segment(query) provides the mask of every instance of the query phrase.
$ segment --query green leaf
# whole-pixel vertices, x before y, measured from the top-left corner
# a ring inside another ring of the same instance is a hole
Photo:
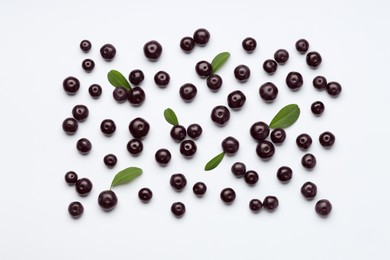
[[[227,61],[230,56],[230,53],[228,52],[222,52],[215,56],[216,57],[212,60],[211,64],[212,68],[212,73],[214,73]]]
[[[166,121],[172,125],[174,125],[174,126],[179,124],[178,119],[175,113],[172,109],[168,108],[164,110],[164,116]]]
[[[112,70],[108,72],[107,77],[109,82],[115,87],[123,87],[128,90],[128,91],[132,89],[129,82],[128,81],[119,71],[115,70]]]
[[[130,182],[143,173],[142,169],[135,167],[129,167],[117,173],[112,181],[110,189],[111,189],[116,186]]]
[[[213,158],[205,165],[204,169],[205,171],[209,171],[217,167],[220,163],[224,157],[225,153],[223,152],[219,154]]]
[[[289,104],[282,108],[275,116],[272,120],[269,126],[271,128],[286,128],[290,126],[294,123],[295,123],[298,118],[300,114],[300,109],[297,104]]]

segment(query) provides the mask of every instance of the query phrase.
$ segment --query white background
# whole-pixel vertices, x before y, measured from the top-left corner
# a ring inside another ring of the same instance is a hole
[[[390,252],[389,218],[390,176],[388,163],[389,131],[388,119],[390,39],[388,27],[390,6],[387,1],[262,1],[102,1],[4,1],[0,2],[0,112],[1,118],[0,259],[313,259],[388,259]],[[255,143],[248,134],[249,126],[256,121],[269,122],[277,111],[287,103],[297,103],[302,111],[298,122],[287,130],[286,142],[278,147],[272,161],[262,162],[255,154]],[[146,102],[139,108],[114,102],[106,74],[111,69],[121,70],[125,75],[137,68],[144,70],[145,80],[142,84],[147,96]],[[163,120],[163,110],[168,107],[175,110],[182,125],[199,122],[205,131],[198,141],[198,153],[190,161],[179,154],[179,146],[169,138],[170,126]],[[210,60],[220,51],[230,51],[231,57],[219,73],[225,81],[220,93],[211,93],[193,70],[196,61]],[[128,166],[140,166],[145,172],[132,183],[114,188],[119,200],[118,206],[110,213],[103,212],[96,203],[99,192],[108,188],[115,173]],[[226,95],[237,88],[247,95],[247,102],[241,111],[232,111],[230,123],[225,127],[215,127],[208,117],[213,106],[226,103]],[[131,157],[126,150],[126,143],[131,137],[127,129],[128,123],[138,115],[150,121],[151,130],[144,142],[144,151],[140,157]],[[229,134],[240,140],[240,151],[233,157],[226,157],[219,167],[211,172],[203,172],[204,163],[221,151],[220,142]],[[66,136],[61,128],[62,121],[70,115],[75,104],[86,104],[90,110],[90,117],[79,125],[79,130],[75,136]],[[304,153],[295,146],[295,136],[304,132],[310,134],[314,141],[310,151],[317,156],[318,164],[314,171],[307,171],[299,164]],[[212,35],[207,47],[196,47],[192,53],[186,54],[179,49],[179,40],[201,27],[207,28]],[[89,197],[82,198],[64,182],[64,174],[71,169],[92,180],[94,187]],[[310,43],[310,49],[322,53],[323,62],[317,70],[308,69],[304,57],[294,50],[295,40],[305,37]],[[272,76],[266,75],[260,65],[279,48],[287,48],[291,59]],[[314,89],[310,81],[318,74],[342,83],[343,91],[337,99]],[[252,187],[230,174],[230,166],[237,160],[260,173],[260,182]],[[281,202],[276,212],[253,214],[247,207],[251,198],[263,199],[267,195],[276,195]],[[143,44],[152,39],[158,40],[164,48],[160,61],[153,63],[147,61],[142,52]],[[265,104],[258,95],[259,85],[272,80],[279,88],[279,96],[273,104]],[[294,70],[302,72],[305,82],[300,92],[290,92],[283,80],[288,72]],[[179,86],[189,81],[198,87],[198,95],[192,103],[185,104],[178,95]],[[81,80],[81,90],[74,96],[69,96],[62,90],[62,80],[71,74]],[[188,187],[181,193],[174,192],[169,185],[169,177],[178,171],[186,174]],[[327,197],[333,204],[333,211],[328,218],[320,218],[314,211],[315,200]],[[169,167],[161,168],[154,162],[154,152],[163,146],[171,150],[173,157]],[[299,191],[302,184],[309,179],[318,185],[318,195],[314,201],[305,201]],[[238,64],[247,64],[252,70],[251,78],[246,84],[237,83],[232,72]],[[283,165],[289,165],[295,171],[292,181],[284,186],[275,177],[276,169]],[[318,135],[327,129],[336,135],[336,144],[331,150],[325,150],[318,144]],[[167,89],[157,89],[152,76],[159,70],[166,70],[171,76],[171,83]],[[106,43],[113,43],[117,49],[117,56],[109,64],[99,56],[99,47]],[[117,124],[117,132],[110,138],[103,136],[98,126],[104,118],[112,118]],[[73,220],[67,212],[68,203],[75,200],[81,201],[86,209],[81,219]],[[74,146],[80,137],[88,137],[93,143],[93,151],[87,156],[79,155]],[[229,207],[221,202],[219,193],[223,187],[233,187],[237,193],[237,200]],[[173,217],[169,209],[173,201],[183,201],[187,207],[187,214],[181,219]],[[140,187],[150,187],[155,194],[150,204],[142,204],[136,196]],[[248,55],[242,50],[241,41],[249,35],[258,41],[257,51]],[[319,119],[310,114],[310,104],[317,99],[323,101],[327,109]],[[197,181],[204,181],[208,186],[207,194],[201,200],[192,194],[192,185]],[[104,92],[100,99],[93,100],[86,91],[91,83],[101,84]],[[114,169],[105,168],[101,158],[108,153],[115,153],[119,161]],[[81,69],[81,60],[92,57],[97,65],[89,75]],[[82,39],[89,39],[94,46],[87,55],[78,48]]]

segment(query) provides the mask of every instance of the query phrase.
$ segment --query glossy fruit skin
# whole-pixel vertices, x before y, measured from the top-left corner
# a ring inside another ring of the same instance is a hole
[[[273,129],[270,135],[271,141],[275,144],[281,144],[285,141],[286,137],[286,133],[284,129],[280,128],[276,128],[274,129]]]
[[[333,81],[331,82],[329,82],[326,86],[326,90],[329,95],[333,97],[336,97],[341,93],[342,89],[341,85],[337,82]]]
[[[320,101],[316,101],[312,103],[311,108],[312,113],[317,116],[321,115],[324,111],[325,109],[325,105]]]
[[[335,138],[334,134],[328,131],[321,133],[319,137],[319,141],[322,146],[326,148],[329,148],[333,146],[335,142]]]
[[[269,125],[264,122],[260,121],[253,123],[250,129],[250,134],[252,137],[254,139],[258,141],[262,141],[266,139],[268,137],[270,130]]]
[[[239,149],[239,141],[233,137],[229,136],[224,139],[221,144],[223,150],[226,155],[234,155]]]
[[[202,127],[198,124],[196,123],[192,123],[194,124],[190,124],[187,128],[187,135],[192,138],[194,139],[198,139],[201,135],[203,131]]]
[[[257,43],[255,39],[251,37],[249,37],[245,38],[242,42],[242,46],[245,51],[249,53],[251,53],[256,49],[257,45]]]
[[[223,202],[227,203],[225,204],[230,204],[235,200],[236,196],[236,195],[235,191],[231,188],[225,188],[221,191],[220,196]]]
[[[245,173],[244,178],[245,182],[250,185],[253,185],[257,183],[259,179],[259,176],[257,172],[252,170],[250,170]]]
[[[84,105],[75,105],[72,110],[72,114],[75,119],[79,121],[83,121],[88,117],[89,113],[89,109]]]
[[[248,66],[241,64],[242,65],[238,65],[234,70],[234,75],[237,80],[242,83],[246,82],[249,79],[250,75],[250,70]]]
[[[298,72],[290,72],[286,77],[286,83],[289,89],[290,88],[292,90],[298,90],[303,84],[303,79],[302,75]]]
[[[279,64],[284,64],[288,61],[289,57],[289,54],[287,50],[283,49],[279,49],[275,52],[274,57],[275,61]]]
[[[210,34],[209,31],[203,28],[200,28],[196,30],[193,35],[194,42],[199,46],[204,46],[208,43],[210,38]]]
[[[259,212],[263,206],[262,202],[258,199],[252,199],[249,203],[249,207],[251,211],[255,212]]]
[[[83,207],[82,203],[81,203],[77,201],[73,201],[75,202],[71,202],[68,207],[68,211],[72,218],[77,219],[81,217],[84,211],[84,207]]]
[[[77,131],[78,127],[78,121],[73,118],[67,118],[63,121],[62,126],[62,127],[65,133],[70,135],[74,134]]]
[[[230,112],[227,107],[221,105],[213,108],[213,109],[210,116],[212,121],[216,124],[220,126],[222,126],[224,125],[229,121],[230,117]]]
[[[92,182],[87,178],[81,178],[76,181],[75,188],[78,194],[82,196],[87,196],[90,192],[92,190],[93,186]]]
[[[317,187],[314,183],[310,182],[306,182],[302,185],[301,190],[301,194],[307,199],[312,199],[316,196],[317,192]]]
[[[70,76],[63,80],[63,88],[66,93],[70,95],[73,95],[77,93],[80,87],[80,82],[76,77]]]
[[[102,92],[102,87],[100,85],[96,84],[92,84],[89,88],[88,90],[91,97],[95,98],[99,98],[101,96]]]
[[[105,211],[110,211],[114,209],[118,202],[118,200],[116,194],[111,190],[105,190],[100,193],[98,197],[98,203],[101,208]]]
[[[235,90],[228,95],[227,100],[228,106],[234,110],[238,110],[241,108],[242,108],[246,101],[246,97],[244,93],[243,92],[239,90]]]
[[[139,106],[143,104],[145,100],[146,96],[144,91],[142,88],[138,87],[133,87],[128,93],[128,101],[134,106]]]
[[[139,85],[144,79],[145,78],[144,75],[143,71],[139,69],[133,69],[129,74],[129,78],[128,76],[130,83],[131,83],[135,85]]]
[[[332,210],[332,205],[329,200],[323,199],[322,199],[318,201],[317,202],[315,206],[315,210],[317,214],[324,217],[329,215]]]
[[[95,65],[94,61],[91,59],[86,59],[82,61],[82,67],[86,72],[90,72],[94,69]]]
[[[147,136],[148,132],[149,134],[150,126],[149,124],[145,119],[138,117],[134,119],[129,123],[129,130],[133,137],[135,138],[142,139]]]
[[[196,153],[197,149],[196,143],[194,141],[190,140],[184,140],[180,145],[180,152],[183,156],[187,157],[191,157]]]
[[[186,102],[191,102],[195,97],[197,93],[197,89],[196,86],[190,83],[185,83],[187,84],[182,85],[179,90],[179,93],[182,99]]]
[[[80,43],[80,48],[83,52],[87,52],[91,49],[92,45],[90,41],[88,40],[82,40]]]
[[[304,155],[301,160],[301,163],[304,168],[309,169],[309,170],[314,168],[316,165],[316,157],[312,154],[308,153]]]
[[[175,125],[171,128],[170,135],[171,137],[174,141],[179,142],[183,141],[186,137],[187,133],[185,127],[181,125]]]
[[[128,98],[128,91],[123,87],[115,87],[113,91],[113,97],[118,103],[122,103],[126,101]]]
[[[223,83],[223,81],[221,77],[217,74],[213,74],[206,78],[206,83],[208,87],[211,91],[216,92],[220,89]]]
[[[156,162],[160,164],[161,166],[165,166],[166,165],[170,162],[171,158],[171,154],[168,149],[163,148],[158,150],[157,150],[155,154],[155,158]]]
[[[110,119],[103,119],[100,126],[101,132],[107,136],[111,136],[116,130],[116,125],[114,121]]]
[[[147,203],[152,199],[153,195],[152,191],[148,188],[144,187],[146,188],[141,188],[138,193],[138,196],[141,201],[145,203]]]
[[[113,154],[106,154],[108,155],[104,156],[103,161],[106,166],[110,168],[114,167],[117,163],[117,157]]]
[[[180,191],[184,189],[187,184],[187,181],[184,175],[180,173],[175,173],[177,174],[173,174],[170,179],[170,183],[171,187],[175,189],[176,191]]]
[[[206,61],[202,60],[203,61],[199,61],[195,66],[195,70],[199,77],[204,78],[205,78],[211,75],[212,67],[210,63]]]
[[[92,145],[90,141],[86,138],[82,138],[78,140],[76,144],[76,147],[79,152],[84,155],[88,154],[92,148]]]
[[[116,48],[111,44],[106,44],[102,46],[100,50],[100,53],[104,60],[105,59],[106,61],[110,61],[115,57],[116,53]]]
[[[188,53],[192,51],[195,46],[195,42],[193,38],[192,37],[186,36],[187,37],[183,37],[180,42],[180,47],[184,52]]]
[[[231,167],[231,171],[235,177],[240,178],[244,176],[246,172],[246,165],[244,163],[240,162],[235,162]]]
[[[68,171],[65,175],[65,179],[66,183],[70,185],[74,185],[77,182],[78,178],[78,174],[73,171]]]
[[[314,51],[307,53],[306,58],[306,62],[310,67],[314,69],[318,67],[321,63],[322,62],[322,58],[320,54],[318,52]]]
[[[185,214],[186,210],[185,204],[184,204],[181,202],[174,202],[171,206],[171,211],[173,214],[174,215],[179,218],[180,217],[181,217]]]
[[[170,76],[167,72],[163,71],[159,71],[155,74],[154,78],[154,81],[158,87],[163,88],[165,87],[169,84],[170,80]]]
[[[312,143],[312,139],[309,134],[304,133],[299,135],[298,135],[296,139],[296,143],[299,148],[303,150],[305,150],[309,149]]]
[[[207,187],[205,183],[201,182],[198,182],[193,185],[193,190],[194,194],[198,196],[202,196],[206,193],[207,189]]]
[[[259,89],[259,94],[262,99],[267,102],[273,102],[277,97],[278,93],[278,89],[274,83],[270,82],[265,82],[267,83],[262,84]]]
[[[274,211],[279,206],[279,202],[277,198],[278,197],[272,196],[266,196],[263,201],[263,207],[269,211]]]
[[[143,144],[142,140],[136,138],[133,138],[127,143],[126,147],[128,151],[131,155],[136,156],[140,154],[143,150]]]
[[[290,167],[286,166],[281,166],[277,171],[277,179],[282,182],[285,183],[289,182],[291,180],[293,173],[292,169]]]
[[[298,52],[302,54],[305,54],[307,52],[309,48],[309,44],[307,40],[303,39],[299,39],[296,43],[295,46]]]
[[[314,88],[316,88],[318,90],[322,90],[326,88],[327,83],[327,79],[323,76],[317,76],[313,79],[313,83],[312,81]]]
[[[275,151],[274,145],[270,142],[266,140],[263,140],[258,143],[256,148],[256,152],[259,157],[264,160],[270,159],[273,155]]]
[[[154,40],[153,40],[146,42],[143,48],[144,53],[145,57],[152,61],[154,61],[158,60],[162,53],[162,47],[160,43]]]
[[[271,59],[268,59],[264,61],[263,66],[264,71],[268,73],[269,74],[273,74],[277,69],[277,65],[276,61],[275,61]]]

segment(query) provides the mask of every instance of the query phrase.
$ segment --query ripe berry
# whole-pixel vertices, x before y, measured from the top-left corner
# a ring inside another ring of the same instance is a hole
[[[83,121],[88,117],[89,113],[89,109],[84,105],[76,105],[72,110],[72,114],[75,119],[79,121]]]
[[[233,137],[229,136],[223,140],[221,144],[222,146],[222,148],[225,154],[230,155],[232,155],[236,153],[237,152],[239,148],[239,144],[238,140]]]
[[[336,97],[341,93],[342,89],[341,85],[337,82],[331,81],[333,82],[329,82],[326,86],[326,90],[330,96],[335,97]]]
[[[199,28],[201,29],[198,29],[194,32],[193,37],[194,41],[197,45],[202,46],[206,45],[209,41],[210,37],[210,33],[205,29],[203,28]]]
[[[196,152],[197,151],[197,147],[194,141],[190,140],[184,140],[180,145],[180,152],[183,156],[188,157],[192,157]]]
[[[276,128],[271,132],[270,136],[271,140],[274,144],[281,144],[285,141],[286,137],[286,133],[284,129],[280,128]]]
[[[259,89],[259,94],[262,99],[267,102],[271,102],[275,100],[278,94],[278,89],[274,83],[270,82],[265,82],[267,83],[262,84]]]
[[[202,196],[206,193],[207,189],[207,187],[205,183],[201,182],[198,182],[194,184],[193,189],[194,194],[198,196]]]
[[[78,121],[73,118],[67,118],[63,121],[62,125],[62,129],[63,127],[64,132],[70,135],[75,133],[77,131],[78,127]]]
[[[288,87],[292,90],[298,90],[303,84],[303,79],[302,75],[298,72],[289,72],[286,78],[286,83]]]
[[[74,201],[69,204],[68,209],[69,214],[75,219],[77,219],[81,217],[84,211],[84,209],[83,205],[79,202],[78,201]]]
[[[170,179],[170,184],[176,191],[180,191],[184,189],[187,183],[187,181],[184,175],[180,173],[175,173],[177,174],[173,174]]]
[[[335,137],[334,134],[328,131],[327,131],[320,134],[319,139],[320,144],[324,147],[327,148],[329,148],[333,146],[335,141]]]
[[[156,61],[161,55],[162,51],[162,47],[160,43],[154,40],[153,40],[146,43],[145,44],[143,48],[144,53],[145,57],[152,61]]]
[[[248,66],[241,64],[243,65],[238,65],[234,70],[234,75],[236,79],[240,82],[244,83],[245,82],[249,79],[250,75],[250,70]]]
[[[68,76],[70,77],[65,78],[63,82],[63,88],[66,93],[70,95],[73,95],[77,93],[80,87],[80,81],[76,78],[72,76]]]
[[[313,83],[312,81],[314,88],[316,88],[318,90],[322,90],[326,88],[327,83],[327,79],[323,76],[317,76],[313,79]]]
[[[133,136],[135,138],[143,139],[148,133],[150,129],[150,125],[145,119],[138,117],[134,119],[129,123],[129,130],[130,132]]]
[[[77,141],[76,146],[77,149],[80,153],[85,155],[89,153],[92,148],[92,145],[90,141],[86,138],[82,138]]]
[[[254,212],[259,212],[263,206],[262,202],[258,199],[252,199],[249,203],[249,208]]]
[[[106,211],[110,211],[113,209],[114,209],[117,204],[118,200],[116,194],[111,190],[105,190],[100,193],[98,197],[98,203],[103,210]]]
[[[188,36],[187,37],[183,37],[180,42],[180,47],[184,52],[188,53],[192,51],[195,46],[195,42],[193,38]]]
[[[159,149],[155,154],[155,159],[161,166],[165,166],[166,165],[170,162],[171,158],[171,152],[170,154],[169,150],[162,148],[163,149]]]
[[[297,146],[303,150],[307,150],[311,145],[312,143],[312,139],[308,134],[304,133],[302,134],[301,134],[296,138],[296,142]]]
[[[282,64],[286,63],[289,58],[289,54],[287,50],[284,49],[280,49],[275,52],[274,57],[275,61],[279,63],[280,64]]]
[[[256,184],[258,182],[259,178],[259,176],[257,172],[252,170],[247,171],[244,175],[244,179],[247,184],[252,185]]]
[[[314,155],[309,153],[307,154],[306,154],[302,157],[301,162],[302,166],[306,168],[307,169],[313,169],[316,165],[316,159]]]
[[[274,145],[270,142],[266,140],[263,140],[257,144],[256,151],[257,155],[262,159],[266,160],[271,158],[273,155],[275,151]]]
[[[181,97],[185,102],[189,102],[193,100],[195,97],[197,93],[197,89],[196,86],[190,83],[185,83],[187,84],[182,85],[179,90],[179,93]]]
[[[268,59],[264,61],[263,66],[264,71],[268,73],[269,74],[273,74],[277,69],[277,65],[276,61],[275,61],[271,59]]]
[[[296,43],[295,46],[298,52],[302,54],[306,53],[307,52],[309,48],[309,44],[307,40],[303,39],[299,39]]]
[[[276,198],[278,197],[272,196],[266,196],[264,199],[263,203],[263,207],[269,211],[273,211],[278,207],[279,203],[278,199]]]
[[[312,199],[316,196],[317,192],[317,187],[314,183],[310,182],[307,182],[303,184],[301,188],[301,194],[307,199]]]
[[[104,119],[101,123],[100,128],[102,132],[103,133],[107,136],[111,136],[116,130],[116,125],[114,121],[110,119]]]
[[[325,216],[329,215],[332,210],[332,205],[329,200],[323,199],[321,199],[316,203],[315,208],[316,213],[320,215],[325,217]]]
[[[95,65],[94,61],[91,59],[86,59],[82,61],[82,67],[86,72],[90,72],[94,69]]]
[[[223,81],[221,77],[217,74],[213,74],[208,77],[207,78],[206,83],[208,87],[211,91],[216,92],[220,89],[223,83]]]
[[[232,203],[235,199],[236,198],[236,194],[234,190],[231,188],[226,188],[221,191],[220,196],[222,200],[223,201],[227,204],[228,204]]]
[[[155,74],[154,79],[154,80],[157,86],[161,87],[159,88],[163,88],[165,87],[169,84],[170,80],[170,77],[168,73],[164,71],[159,71]]]
[[[115,87],[113,91],[113,97],[118,103],[122,103],[128,99],[128,91],[123,87]]]
[[[220,126],[222,126],[226,124],[229,121],[230,117],[230,112],[227,107],[219,105],[221,106],[218,106],[214,107],[211,113],[211,118],[213,122]]]
[[[76,181],[75,188],[78,194],[82,196],[85,196],[89,194],[93,187],[93,185],[91,181],[87,178],[81,178]]]
[[[86,40],[82,40],[80,43],[80,48],[83,52],[87,52],[91,49],[92,45],[90,41]]]
[[[181,217],[185,214],[186,210],[186,209],[185,205],[181,202],[176,202],[172,204],[171,208],[171,212],[177,217]]]
[[[179,142],[183,141],[186,137],[186,130],[184,126],[180,125],[174,125],[171,129],[170,134],[171,138],[177,142]]]
[[[91,97],[95,98],[99,98],[101,96],[102,92],[102,87],[100,85],[96,84],[92,84],[89,88],[88,90]]]
[[[195,124],[190,124],[187,128],[187,135],[192,138],[195,139],[199,138],[202,133],[202,128],[199,124],[193,123]]]
[[[195,68],[196,72],[201,78],[205,78],[211,75],[212,67],[210,63],[206,61],[200,61],[196,64]]]
[[[143,144],[142,140],[135,138],[133,138],[128,142],[126,147],[128,151],[131,155],[137,156],[138,155],[142,152],[143,148]]]
[[[117,163],[117,157],[113,154],[106,154],[108,155],[104,156],[103,161],[106,166],[110,168],[114,167]]]
[[[312,68],[314,69],[318,67],[321,63],[322,62],[322,58],[320,54],[317,52],[314,51],[312,52],[307,53],[306,59],[306,63]]]
[[[135,85],[139,85],[144,79],[144,75],[143,71],[139,69],[134,69],[136,70],[132,70],[129,74],[129,79],[130,83],[134,84]]]
[[[277,176],[278,180],[285,183],[286,182],[290,181],[292,177],[293,172],[291,168],[287,166],[281,166],[277,171]]]
[[[260,122],[256,122],[251,126],[250,130],[250,134],[252,137],[254,139],[258,141],[262,141],[266,139],[268,137],[270,130],[268,124],[264,123],[266,122],[258,121]]]
[[[115,57],[116,53],[116,48],[111,44],[106,44],[101,47],[100,52],[101,55],[106,61],[110,61]]]
[[[243,177],[245,175],[246,171],[246,165],[244,163],[240,162],[235,162],[231,167],[231,171],[235,176],[239,178],[239,177]]]
[[[251,37],[249,37],[245,38],[242,42],[242,46],[245,51],[249,53],[253,52],[256,48],[257,47],[257,43],[255,39]]]
[[[316,101],[314,102],[313,102],[311,106],[311,110],[313,114],[318,116],[322,114],[323,113],[325,108],[324,104],[320,101]]]
[[[232,92],[228,95],[227,100],[228,106],[234,110],[236,110],[240,109],[244,105],[246,101],[246,97],[244,93],[239,90],[237,90]]]
[[[133,87],[128,93],[128,101],[134,106],[140,106],[144,102],[146,97],[145,93],[143,89],[139,87]]]
[[[77,182],[78,178],[77,172],[76,174],[74,171],[68,171],[65,175],[65,179],[66,183],[70,184],[68,185],[73,185]]]
[[[141,201],[145,203],[149,202],[153,196],[153,195],[152,191],[148,188],[141,188],[138,193],[138,196]]]

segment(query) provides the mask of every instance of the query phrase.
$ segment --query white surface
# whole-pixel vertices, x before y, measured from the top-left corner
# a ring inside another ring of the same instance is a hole
[[[1,1],[0,6],[0,42],[1,184],[0,259],[291,259],[388,259],[390,237],[388,200],[390,196],[388,167],[389,127],[387,122],[389,105],[388,68],[390,39],[388,31],[390,5],[385,1],[326,1],[320,4],[309,1],[201,1],[186,3],[179,1],[62,1]],[[258,120],[269,121],[279,108],[288,103],[298,103],[303,111],[298,122],[287,130],[287,141],[277,149],[274,159],[265,163],[255,157],[255,145],[248,133],[249,125]],[[148,97],[144,105],[138,108],[114,102],[106,76],[109,69],[118,69],[126,75],[134,68],[141,68],[147,77],[142,85]],[[161,114],[166,107],[174,108],[183,126],[199,121],[205,132],[198,142],[198,152],[192,160],[185,160],[178,152],[179,146],[169,138],[169,127]],[[131,165],[140,166],[145,173],[131,184],[115,188],[119,201],[117,208],[109,213],[102,212],[96,203],[99,192],[108,188],[116,171]],[[209,92],[204,81],[196,76],[192,66],[201,59],[211,60],[220,51],[229,51],[233,55],[219,73],[224,79],[223,89],[216,94]],[[241,89],[247,96],[247,103],[241,111],[232,112],[230,121],[225,128],[217,128],[208,120],[212,106],[226,103],[226,95],[236,89]],[[144,153],[138,158],[130,157],[125,148],[130,136],[127,125],[135,116],[142,116],[150,122],[151,130],[144,142]],[[300,185],[310,179],[318,185],[318,198],[329,198],[333,204],[333,211],[327,219],[319,218],[314,211],[315,201],[305,201],[300,194]],[[216,170],[207,173],[202,170],[205,163],[220,151],[220,141],[230,134],[240,139],[240,150],[236,156],[226,158]],[[76,136],[66,136],[61,129],[62,120],[71,115],[71,108],[80,102],[90,108],[90,118],[80,125]],[[311,172],[304,170],[299,162],[304,153],[295,146],[295,137],[302,132],[308,133],[315,139],[310,151],[318,157],[317,167]],[[211,40],[205,48],[196,47],[191,54],[184,54],[178,47],[179,39],[204,26],[211,32]],[[308,39],[312,50],[318,50],[323,56],[323,64],[316,72],[307,67],[303,57],[294,50],[294,42],[300,38]],[[79,197],[73,188],[66,185],[62,177],[69,170],[74,170],[82,177],[89,177],[94,185],[92,193],[86,198]],[[318,73],[341,83],[344,91],[336,100],[311,87],[311,79]],[[275,213],[251,214],[247,205],[251,198],[262,198],[269,194],[277,195],[281,204]],[[251,188],[230,173],[230,165],[236,161],[244,161],[248,167],[260,172],[260,182]],[[265,74],[260,65],[279,48],[286,48],[290,53],[290,60],[271,77]],[[275,82],[280,90],[278,100],[272,105],[263,103],[258,96],[258,87],[267,80]],[[142,53],[142,45],[150,39],[157,39],[164,47],[161,59],[155,63],[147,62]],[[284,85],[284,76],[291,70],[301,71],[306,82],[299,92],[293,93]],[[179,97],[177,88],[186,81],[198,85],[198,95],[193,103],[184,104]],[[62,89],[62,80],[69,75],[78,76],[82,85],[77,96],[67,96]],[[173,192],[168,183],[170,175],[176,172],[185,173],[189,184],[182,193]],[[154,152],[161,147],[168,147],[174,155],[170,165],[163,169],[154,162]],[[232,74],[235,65],[246,64],[253,70],[250,80],[244,84],[237,83]],[[319,133],[329,129],[337,136],[336,145],[330,150],[322,149],[317,140]],[[287,185],[280,184],[275,177],[276,169],[282,165],[290,165],[294,171],[293,180]],[[108,64],[99,57],[99,47],[108,41],[117,47],[117,57]],[[171,82],[167,90],[155,87],[152,75],[162,68],[171,74]],[[103,137],[99,129],[100,121],[111,117],[117,124],[117,131],[112,138]],[[80,220],[70,219],[66,207],[73,200],[80,200],[86,208]],[[219,191],[228,185],[237,191],[237,200],[227,207],[220,201]],[[75,141],[85,136],[93,142],[93,151],[84,157],[75,150]],[[187,207],[187,214],[181,219],[174,218],[168,209],[173,201],[183,201]],[[241,49],[241,40],[248,36],[256,38],[259,46],[253,54],[248,55]],[[146,185],[155,192],[152,202],[144,206],[137,198],[137,191]],[[205,181],[209,189],[205,198],[199,199],[192,194],[192,184],[199,180]],[[314,100],[323,100],[327,109],[321,118],[315,118],[308,109]],[[103,166],[102,159],[106,153],[115,153],[120,161],[112,171]],[[103,95],[98,101],[91,98],[86,90],[94,82],[103,86]],[[88,75],[81,70],[81,60],[92,57],[96,63],[95,70]],[[94,46],[87,55],[79,50],[79,41],[89,39]]]

